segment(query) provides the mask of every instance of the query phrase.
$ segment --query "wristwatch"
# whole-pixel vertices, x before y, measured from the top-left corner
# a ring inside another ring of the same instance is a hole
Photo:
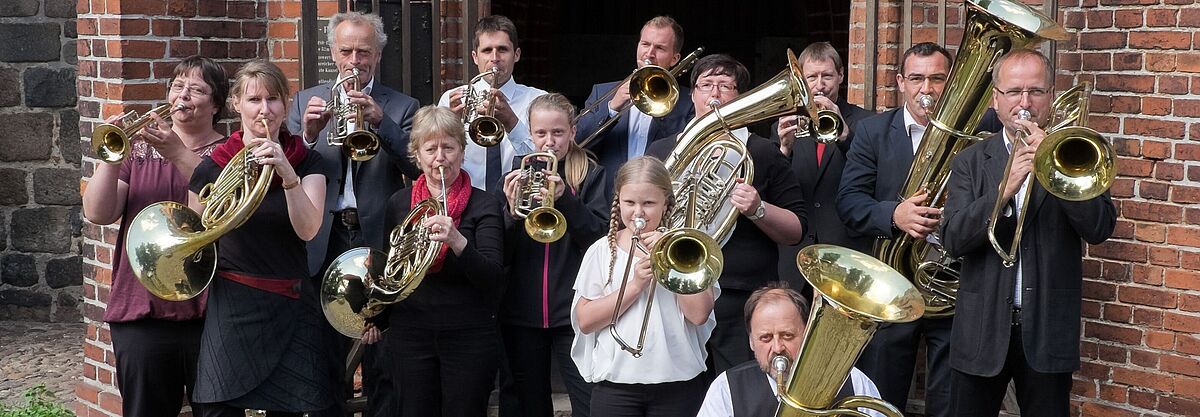
[[[766,216],[765,204],[761,201],[757,208],[755,212],[751,215],[746,216],[752,221],[756,221]]]

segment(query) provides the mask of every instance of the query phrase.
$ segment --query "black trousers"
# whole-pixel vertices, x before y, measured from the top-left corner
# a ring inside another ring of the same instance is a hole
[[[753,353],[750,348],[747,330],[744,317],[744,306],[752,291],[722,288],[721,295],[714,303],[714,313],[716,320],[716,324],[708,343],[710,365],[707,374],[710,381],[725,370],[754,358]]]
[[[860,358],[858,367],[878,386],[882,399],[892,404],[902,411],[906,410],[909,391],[913,376],[919,342],[923,334],[926,342],[926,366],[925,411],[928,417],[951,417],[950,390],[951,380],[949,358],[951,329],[953,317],[934,319],[923,318],[909,323],[895,323],[884,326],[878,330]]]
[[[152,319],[143,319],[138,321],[119,323],[109,323],[115,356],[116,382],[121,393],[123,415],[131,417],[152,417],[179,415],[185,396],[190,399],[194,386],[203,320],[175,321]],[[193,416],[207,416],[202,405],[192,404]]]
[[[596,384],[591,396],[591,416],[596,417],[694,417],[699,410],[707,390],[707,380],[702,374],[688,381],[653,384],[621,384],[604,381]]]
[[[1030,368],[1023,351],[1020,326],[1013,326],[1005,365],[997,375],[989,377],[972,375],[956,370],[952,371],[952,386],[951,390],[953,415],[957,417],[995,417],[1000,410],[1010,380],[1015,382],[1016,394],[1022,417],[1069,417],[1069,399],[1072,382],[1070,373],[1043,373]]]
[[[212,403],[204,405],[211,409],[211,413],[207,414],[206,417],[246,417],[246,410],[241,408],[234,407],[219,403]],[[265,417],[303,417],[304,413],[286,412],[282,412],[266,410]]]
[[[403,388],[399,391],[399,415],[408,417],[465,416],[485,417],[499,362],[499,338],[496,324],[473,328],[443,330],[398,326],[393,324],[385,338],[388,351],[384,353],[391,358],[391,373],[396,385]]]
[[[551,357],[557,361],[559,372],[567,389],[572,408],[572,417],[588,417],[591,398],[592,385],[584,381],[570,355],[574,332],[571,326],[564,326],[545,329],[516,326],[502,325],[501,332],[507,363],[512,373],[512,385],[515,391],[519,416],[534,417],[548,417],[553,415],[553,405],[551,399]]]

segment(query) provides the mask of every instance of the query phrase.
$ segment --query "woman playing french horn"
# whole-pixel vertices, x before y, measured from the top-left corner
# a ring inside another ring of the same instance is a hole
[[[317,152],[309,152],[300,138],[282,129],[289,94],[287,79],[277,66],[257,59],[246,64],[235,75],[232,90],[232,106],[240,116],[242,128],[198,164],[191,179],[189,205],[198,212],[205,210],[200,195],[220,195],[222,191],[207,192],[204,186],[215,183],[222,172],[244,163],[245,174],[257,178],[252,170],[273,168],[275,173],[260,205],[245,223],[220,237],[216,277],[209,288],[208,311],[202,341],[194,402],[206,404],[217,416],[242,417],[245,409],[267,410],[268,415],[298,416],[334,405],[322,329],[326,324],[317,303],[316,287],[307,270],[305,242],[316,234],[321,221],[325,189],[325,174],[329,169]],[[215,197],[206,204],[212,210],[228,203]]]

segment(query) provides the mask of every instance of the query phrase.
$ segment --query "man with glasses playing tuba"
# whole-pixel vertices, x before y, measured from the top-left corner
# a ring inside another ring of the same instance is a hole
[[[408,159],[407,149],[412,118],[418,107],[417,100],[384,85],[374,78],[387,37],[380,16],[346,11],[333,16],[329,24],[329,42],[333,60],[340,76],[337,80],[300,91],[288,109],[288,129],[301,134],[309,148],[319,153],[338,170],[327,174],[332,180],[322,208],[323,218],[320,233],[307,244],[310,275],[319,277],[336,257],[352,248],[366,246],[387,251],[386,231],[383,227],[387,198],[403,186],[402,175],[413,179],[421,173]],[[371,415],[394,415],[390,410],[378,408],[392,402],[387,398],[393,391],[383,371],[384,365],[376,364],[375,347],[368,347],[364,352],[364,392],[370,400]],[[339,353],[338,360],[330,360],[340,368],[351,342],[330,328],[328,334],[338,340]],[[349,387],[344,385],[338,394],[347,395]]]
[[[1069,201],[1052,195],[1029,175],[1035,168],[1034,156],[1040,146],[1051,146],[1055,133],[1042,130],[1055,115],[1051,109],[1053,78],[1049,59],[1036,50],[1015,49],[994,64],[992,103],[1004,124],[1003,132],[964,150],[954,159],[942,226],[943,244],[951,256],[963,258],[952,340],[955,347],[950,356],[953,416],[996,416],[1010,380],[1015,381],[1017,399],[1023,414],[1042,416],[1068,416],[1072,372],[1079,369],[1080,300],[1082,240],[1095,245],[1107,240],[1115,228],[1115,209],[1107,191],[1080,201]],[[1007,264],[990,244],[985,225],[994,223],[997,239],[1005,248],[1014,238],[1020,211],[1028,212],[1014,262]],[[999,198],[1004,214],[990,217]],[[999,182],[1007,180],[1001,191]]]

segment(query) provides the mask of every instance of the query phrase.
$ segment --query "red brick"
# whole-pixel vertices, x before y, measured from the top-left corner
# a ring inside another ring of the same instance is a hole
[[[1158,79],[1158,92],[1164,94],[1171,94],[1180,95],[1188,93],[1188,77],[1180,76],[1161,75]]]
[[[200,54],[207,57],[214,58],[228,58],[228,42],[224,41],[218,41],[200,40]]]
[[[1101,305],[1097,302],[1086,300],[1086,299],[1081,301],[1081,316],[1087,318],[1092,318],[1097,319],[1101,318]]]
[[[178,19],[155,19],[151,21],[151,31],[153,35],[165,37],[170,36],[179,36],[181,24]]]
[[[1193,316],[1169,312],[1164,312],[1164,328],[1177,331],[1191,333],[1200,333],[1200,316]]]
[[[191,37],[200,37],[205,38],[209,37],[232,38],[241,38],[241,26],[239,22],[233,21],[207,21],[183,20],[183,35]]]
[[[1130,389],[1129,394],[1129,404],[1144,409],[1153,409],[1158,405],[1157,397],[1154,392],[1138,390],[1136,389]]]
[[[1162,314],[1161,310],[1145,308],[1139,308],[1134,309],[1132,324],[1142,326],[1161,327],[1162,321]],[[1146,338],[1150,338],[1148,334]]]
[[[1156,410],[1170,414],[1180,416],[1195,415],[1197,410],[1200,410],[1200,400],[1196,400],[1172,396],[1163,395],[1159,397],[1159,403]]]
[[[105,392],[100,392],[98,405],[103,409],[112,411],[120,415],[122,412],[122,405],[120,396],[116,394]]]
[[[1151,32],[1141,31],[1130,32],[1128,39],[1129,47],[1137,49],[1181,49],[1185,50],[1190,48],[1192,43],[1192,38],[1191,33],[1174,31],[1155,31]]]
[[[227,15],[229,18],[242,19],[251,19],[256,17],[256,2],[227,2]]]
[[[1146,332],[1145,341],[1146,346],[1154,349],[1167,350],[1172,349],[1175,343],[1175,334],[1171,332],[1158,331],[1154,330],[1150,330]]]
[[[1157,72],[1171,72],[1176,70],[1176,56],[1172,53],[1146,53],[1146,70]]]
[[[125,39],[121,40],[107,41],[108,56],[118,58],[160,58],[164,57],[167,45],[165,41],[151,40],[132,40]]]
[[[1177,21],[1178,9],[1148,9],[1146,11],[1145,22],[1147,27],[1168,27],[1175,26]]]
[[[1154,289],[1128,286],[1121,286],[1118,291],[1118,298],[1121,302],[1166,308],[1172,308],[1176,307],[1178,302],[1177,295],[1173,292]]]
[[[166,97],[166,86],[158,81],[151,83],[143,83],[115,84],[116,88],[115,96],[122,100],[154,100]]]
[[[1132,386],[1149,388],[1161,391],[1169,392],[1173,385],[1170,376],[1118,367],[1119,368],[1113,368],[1112,381]]]
[[[245,39],[260,39],[266,37],[267,29],[267,24],[260,22],[243,22],[241,30],[241,37]]]
[[[1149,250],[1150,262],[1155,265],[1159,265],[1169,267],[1179,267],[1179,251],[1169,247],[1152,246]]]
[[[1140,113],[1141,103],[1140,97],[1136,96],[1111,96],[1110,105],[1111,112],[1118,113],[1131,113],[1133,114]]]
[[[1143,63],[1143,53],[1138,53],[1118,52],[1113,54],[1113,68],[1116,70],[1141,70]]]
[[[1200,312],[1200,295],[1186,294],[1180,294],[1180,310],[1184,311],[1193,312]]]
[[[1105,28],[1112,27],[1114,22],[1113,19],[1113,10],[1090,10],[1086,12],[1087,29]]]
[[[1122,347],[1107,345],[1098,345],[1098,359],[1102,361],[1118,364],[1124,364],[1127,362],[1128,350]]]
[[[1099,74],[1095,77],[1097,81],[1096,86],[1097,90],[1106,91],[1117,91],[1135,93],[1149,93],[1153,92],[1156,79],[1152,76],[1146,75],[1112,74]]]
[[[287,22],[273,22],[268,25],[268,36],[273,39],[297,39],[297,28],[295,23]]]
[[[1200,398],[1200,379],[1182,377],[1176,379],[1174,392],[1185,397],[1196,398]]]
[[[91,383],[85,381],[74,384],[75,388],[75,394],[80,400],[92,403],[98,403],[99,388]]]
[[[1116,10],[1114,17],[1114,25],[1118,28],[1130,28],[1141,27],[1143,24],[1143,14],[1141,10],[1134,8]]]
[[[1159,369],[1165,372],[1194,376],[1200,376],[1200,360],[1171,355],[1162,355],[1160,358],[1160,364]]]
[[[191,17],[197,15],[197,1],[193,0],[168,0],[168,14],[172,16],[183,17]]]
[[[1127,117],[1125,120],[1124,133],[1130,135],[1134,135],[1165,138],[1172,139],[1178,139],[1184,137],[1186,123],[1182,122],[1159,119],[1154,119]]]
[[[1172,100],[1168,98],[1156,97],[1142,97],[1142,113],[1146,115],[1156,115],[1161,116],[1170,115],[1172,110]]]
[[[203,16],[223,17],[227,17],[226,8],[226,2],[209,2],[201,1],[197,11],[198,15]]]
[[[1101,340],[1122,343],[1128,345],[1140,345],[1142,336],[1142,332],[1136,328],[1114,326],[1100,322],[1090,322],[1085,324],[1085,330],[1084,334],[1088,337],[1097,338]]]
[[[1200,253],[1194,252],[1181,252],[1181,267],[1189,269],[1196,270],[1200,269]]]
[[[1106,401],[1120,403],[1126,403],[1128,391],[1127,387],[1107,384],[1100,384],[1099,398]]]
[[[1127,323],[1129,322],[1132,316],[1132,307],[1124,305],[1110,303],[1103,305],[1103,318],[1108,321],[1112,322]]]
[[[1189,290],[1200,290],[1200,271],[1192,270],[1166,270],[1164,283],[1168,287]]]
[[[1110,378],[1110,373],[1112,372],[1113,368],[1107,365],[1088,362],[1083,362],[1079,371],[1078,370],[1079,375],[1092,379],[1101,380],[1106,380]]]
[[[1130,281],[1130,264],[1125,262],[1112,262],[1104,261],[1102,271],[1100,278],[1106,281],[1118,283],[1126,283]]]
[[[1167,237],[1167,242],[1174,245],[1179,245],[1193,247],[1200,247],[1200,228],[1177,226],[1172,225],[1168,226]]]
[[[1195,355],[1200,355],[1200,337],[1193,335],[1179,334],[1176,339],[1175,349],[1180,353]]]
[[[1180,27],[1200,27],[1200,9],[1196,8],[1184,8],[1179,10],[1178,22]]]
[[[110,0],[108,3],[108,13],[113,14],[134,15],[138,14],[151,15],[161,15],[165,13],[167,8],[164,1],[158,0]]]
[[[1091,280],[1084,280],[1081,285],[1081,292],[1084,299],[1104,301],[1111,301],[1115,300],[1116,292],[1116,286],[1112,284],[1104,283]]]
[[[1182,164],[1163,161],[1154,162],[1154,178],[1157,179],[1167,181],[1172,181],[1179,180],[1184,178],[1184,168]]]
[[[1151,266],[1134,264],[1130,265],[1132,278],[1133,282],[1149,285],[1159,286],[1162,282],[1163,268],[1155,266]]]
[[[100,18],[98,30],[100,35],[145,35],[149,33],[149,20],[145,19],[127,18]]]

